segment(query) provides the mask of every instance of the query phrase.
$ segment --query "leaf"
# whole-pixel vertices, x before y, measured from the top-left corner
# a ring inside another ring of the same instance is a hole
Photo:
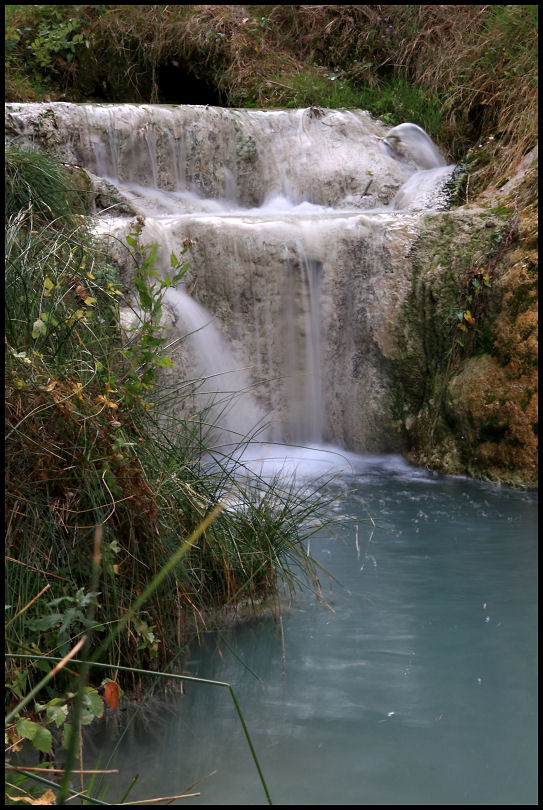
[[[53,629],[63,621],[64,614],[56,613],[52,614],[28,621],[28,627],[32,630],[47,631]]]
[[[165,356],[155,358],[154,362],[157,367],[168,368],[174,368],[174,365],[170,358]]]
[[[97,299],[93,297],[89,296],[84,299],[84,303],[88,306],[92,306],[96,303]]]
[[[470,311],[471,310],[466,310],[463,315],[464,319],[470,326],[474,325],[476,321],[474,317],[472,315]]]
[[[81,714],[81,723],[84,725],[88,725],[95,719],[102,717],[104,710],[104,705],[96,689],[90,687],[86,687],[86,693],[83,698],[83,702]]]
[[[57,797],[50,788],[37,798],[33,798],[26,796],[15,796],[7,794],[7,797],[12,801],[19,801],[34,805],[55,805]]]
[[[153,304],[153,300],[148,291],[145,280],[140,276],[136,276],[134,280],[137,291],[138,291],[140,303],[142,308],[145,312],[151,312]]]
[[[49,296],[51,292],[55,287],[55,285],[53,281],[48,277],[47,276],[44,280],[44,294],[45,296]]]
[[[62,746],[67,750],[70,746],[72,738],[72,734],[76,733],[75,734],[76,741],[75,748],[75,755],[78,759],[80,754],[79,747],[79,736],[76,729],[74,732],[73,724],[69,723],[64,724],[62,739]]]
[[[58,729],[62,725],[63,725],[68,715],[68,707],[65,703],[64,705],[53,706],[49,706],[46,711],[46,715],[48,723],[54,723]]]
[[[33,722],[25,718],[19,718],[17,722],[17,730],[20,736],[30,740],[36,749],[45,753],[50,753],[52,746],[52,736],[50,731],[41,725]]]
[[[98,395],[97,398],[98,401],[102,402],[108,407],[112,409],[118,409],[118,404],[113,401],[108,399],[103,395]]]
[[[33,339],[37,339],[41,335],[45,335],[47,331],[47,327],[43,320],[39,318],[35,321],[33,325],[32,336]]]
[[[115,712],[118,710],[119,696],[119,688],[117,684],[113,681],[105,682],[104,689],[104,697],[107,703]]]
[[[186,262],[181,268],[177,274],[174,277],[172,281],[172,285],[174,285],[181,280],[191,265],[191,262]]]

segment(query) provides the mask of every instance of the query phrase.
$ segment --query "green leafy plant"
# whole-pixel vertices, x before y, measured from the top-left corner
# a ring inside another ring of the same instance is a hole
[[[164,327],[161,323],[164,295],[169,288],[174,287],[179,283],[190,266],[188,262],[182,265],[173,253],[170,258],[171,274],[167,273],[163,276],[155,269],[158,247],[157,243],[139,247],[138,239],[141,232],[141,228],[126,237],[128,245],[139,252],[143,257],[137,266],[134,275],[134,281],[139,303],[138,324],[131,330],[136,336],[122,352],[129,364],[130,369],[123,381],[124,396],[126,405],[138,400],[144,407],[149,407],[149,403],[143,399],[143,394],[155,385],[157,368],[173,368],[172,360],[165,354],[164,346],[168,340],[162,335]],[[183,254],[189,248],[184,247]]]
[[[99,592],[86,592],[82,586],[77,591],[74,596],[64,596],[56,598],[46,603],[46,610],[37,618],[27,620],[27,625],[30,630],[36,632],[46,632],[49,638],[47,646],[48,650],[58,650],[62,656],[68,652],[70,641],[86,630],[94,629],[98,632],[102,629],[98,623],[87,618],[87,611],[90,606],[98,607],[99,603],[97,599]]]
[[[37,35],[30,44],[30,48],[38,65],[43,69],[49,69],[53,64],[55,58],[59,57],[68,62],[72,62],[79,46],[86,40],[80,30],[81,26],[81,19],[62,19],[59,15],[52,12],[47,20],[43,21],[39,26]]]

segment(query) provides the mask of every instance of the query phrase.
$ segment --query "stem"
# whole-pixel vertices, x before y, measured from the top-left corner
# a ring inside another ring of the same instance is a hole
[[[76,659],[72,659],[72,663],[87,664],[87,666],[129,672],[136,674],[142,674],[171,679],[224,687],[228,689],[230,693],[258,772],[268,803],[272,804],[269,792],[247,727],[245,723],[241,709],[235,695],[232,685],[226,682],[210,679],[206,679],[188,675],[167,673],[117,665],[93,661],[85,661]],[[40,659],[53,661],[61,659],[51,656],[22,654],[14,653],[6,653],[7,658]]]

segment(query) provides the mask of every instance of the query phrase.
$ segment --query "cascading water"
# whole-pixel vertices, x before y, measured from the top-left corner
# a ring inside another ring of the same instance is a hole
[[[234,444],[248,436],[248,426],[253,438],[263,432],[262,416],[250,391],[251,383],[245,370],[238,368],[221,334],[212,321],[212,315],[181,289],[172,289],[167,291],[165,299],[174,315],[176,328],[185,336],[185,347],[188,342],[197,373],[203,382],[197,389],[199,402],[195,412],[201,414],[205,410],[205,421],[210,436],[216,435],[217,440],[226,438]]]
[[[406,257],[425,211],[444,205],[442,190],[452,171],[426,133],[414,124],[402,124],[389,131],[363,111],[303,110],[282,111],[230,110],[198,106],[13,104],[6,111],[9,133],[24,139],[36,137],[61,153],[67,162],[78,164],[114,185],[145,223],[140,237],[144,244],[159,243],[158,266],[167,271],[170,255],[189,242],[191,267],[184,287],[167,298],[178,330],[192,335],[179,350],[185,355],[190,344],[197,374],[208,379],[201,393],[214,391],[223,404],[238,389],[246,392],[235,404],[216,408],[211,420],[233,434],[253,434],[257,425],[262,439],[300,443],[330,443],[358,451],[382,452],[399,449],[390,426],[390,361],[394,353],[394,336],[401,327],[400,307],[410,271]],[[129,217],[112,217],[110,209],[96,227],[120,240],[134,227]]]
[[[185,337],[175,359],[180,379],[198,381],[193,410],[206,406],[204,421],[219,426],[227,442],[248,434],[269,443],[247,448],[243,466],[272,476],[285,470],[285,452],[270,442],[332,443],[367,455],[296,449],[300,472],[316,476],[338,463],[352,469],[338,473],[332,513],[343,522],[339,537],[325,529],[312,537],[310,553],[332,576],[326,607],[304,593],[278,625],[264,620],[240,624],[221,636],[219,658],[212,638],[187,663],[187,672],[240,686],[245,716],[276,804],[531,804],[537,795],[536,590],[536,499],[533,494],[413,469],[396,455],[374,456],[397,449],[388,410],[392,386],[389,363],[398,360],[404,303],[411,284],[410,250],[426,212],[444,207],[443,186],[452,172],[426,134],[410,123],[388,131],[366,113],[311,109],[274,112],[122,105],[14,104],[7,108],[8,137],[32,140],[114,184],[132,207],[132,216],[113,216],[115,200],[97,220],[97,231],[112,235],[112,250],[130,287],[130,256],[118,246],[134,227],[133,214],[143,216],[142,244],[159,244],[159,266],[165,270],[186,243],[191,264],[182,288],[167,293],[172,325]],[[112,788],[120,798],[141,772],[139,798],[173,793],[219,770],[214,780],[206,780],[195,804],[262,804],[264,796],[226,690],[189,686],[158,730],[145,723],[140,736],[112,740],[122,781]],[[98,749],[103,758],[106,733],[98,731]]]

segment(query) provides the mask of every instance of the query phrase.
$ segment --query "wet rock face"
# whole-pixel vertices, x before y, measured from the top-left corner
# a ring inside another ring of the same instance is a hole
[[[142,244],[159,244],[157,267],[166,273],[173,253],[191,262],[182,288],[166,302],[170,328],[185,337],[172,354],[177,370],[164,372],[164,385],[208,377],[228,391],[235,387],[251,390],[227,414],[230,430],[249,433],[255,423],[266,424],[265,437],[276,441],[329,442],[360,452],[406,451],[415,462],[450,473],[466,474],[522,485],[535,485],[537,441],[537,213],[532,203],[536,193],[528,166],[516,185],[507,184],[499,200],[481,200],[482,205],[447,211],[443,185],[451,170],[421,128],[404,124],[388,132],[366,113],[314,109],[283,111],[233,110],[199,106],[16,104],[6,106],[7,136],[37,143],[70,164],[87,190],[98,233],[108,240],[126,291],[131,291],[134,259],[122,243],[140,222]],[[196,383],[190,396],[180,400],[176,415],[193,416],[211,385]],[[500,246],[517,207],[517,233],[505,251]]]
[[[396,345],[395,376],[396,419],[414,461],[448,473],[463,474],[521,486],[537,486],[537,271],[533,259],[535,222],[530,219],[529,210],[513,222],[519,225],[509,248],[499,249],[511,232],[514,209],[504,215],[502,205],[497,214],[488,209],[462,209],[442,215],[429,215],[412,250],[413,284],[404,306],[406,329]],[[479,303],[475,300],[473,280],[480,268],[491,270],[487,287],[481,287]],[[462,316],[468,309],[475,319],[470,324]]]
[[[130,105],[101,105],[57,103],[8,104],[6,110],[6,131],[9,137],[35,142],[55,153],[64,161],[84,166],[100,176],[171,190],[192,190],[206,197],[226,198],[245,206],[261,205],[267,197],[282,193],[294,201],[307,200],[321,205],[340,206],[343,198],[366,205],[365,197],[370,179],[374,204],[386,204],[411,172],[380,144],[387,130],[367,113],[327,110],[317,117],[309,110],[272,111],[234,110],[206,106]]]

